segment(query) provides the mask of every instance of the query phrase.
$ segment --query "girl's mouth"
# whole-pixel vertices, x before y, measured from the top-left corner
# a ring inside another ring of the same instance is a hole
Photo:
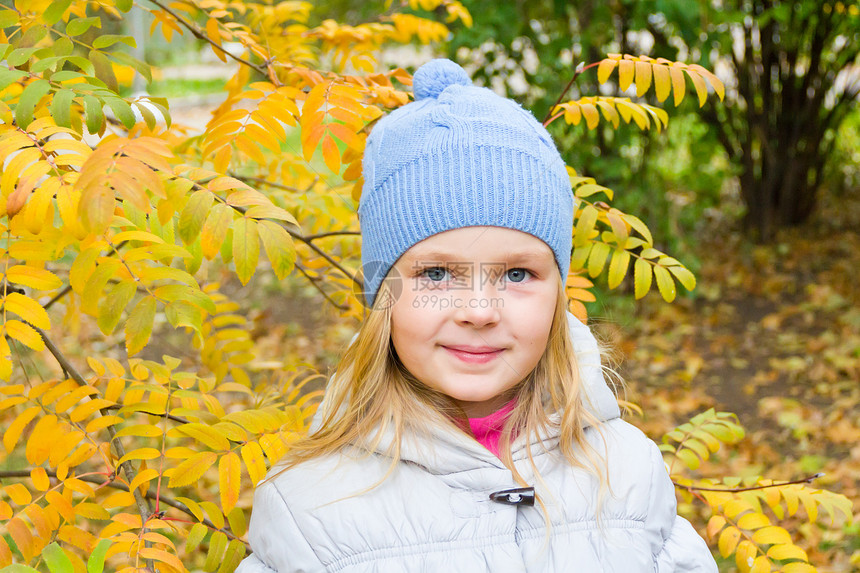
[[[446,351],[463,362],[474,364],[483,364],[491,361],[503,352],[505,348],[499,348],[484,346],[480,347],[468,346],[442,346]]]

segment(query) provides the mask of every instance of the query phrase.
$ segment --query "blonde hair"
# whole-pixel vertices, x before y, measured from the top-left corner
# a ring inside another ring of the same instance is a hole
[[[391,291],[388,278],[381,285],[373,310],[366,317],[355,340],[346,351],[327,390],[319,427],[309,435],[293,444],[279,464],[285,468],[273,477],[305,461],[341,451],[351,445],[374,452],[386,434],[393,435],[387,454],[391,457],[391,467],[380,483],[393,471],[400,459],[400,440],[409,432],[424,432],[429,424],[450,424],[471,436],[467,418],[461,407],[446,395],[430,388],[414,377],[397,358],[391,339]],[[501,460],[520,484],[528,485],[514,464],[511,447],[516,438],[524,437],[527,444],[538,442],[552,429],[559,437],[559,451],[570,464],[590,472],[598,478],[601,496],[607,484],[605,462],[586,439],[585,426],[598,427],[600,422],[586,407],[587,400],[567,322],[567,299],[560,279],[557,300],[546,348],[537,365],[510,393],[516,402],[502,429],[499,443]],[[540,479],[531,448],[526,446],[528,459],[536,478]],[[544,504],[537,498],[548,519]]]

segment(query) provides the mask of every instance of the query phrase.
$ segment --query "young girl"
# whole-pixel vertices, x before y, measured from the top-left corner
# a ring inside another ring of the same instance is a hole
[[[717,571],[709,549],[686,520],[677,516],[674,490],[656,445],[620,418],[615,397],[604,382],[596,343],[587,327],[567,313],[563,286],[571,255],[573,200],[566,168],[548,133],[528,111],[486,89],[473,86],[464,70],[449,60],[433,60],[414,74],[415,100],[380,121],[368,139],[364,162],[364,189],[359,208],[366,296],[372,309],[334,375],[310,435],[298,443],[257,488],[248,536],[253,552],[239,567],[239,573],[334,572],[592,572]]]

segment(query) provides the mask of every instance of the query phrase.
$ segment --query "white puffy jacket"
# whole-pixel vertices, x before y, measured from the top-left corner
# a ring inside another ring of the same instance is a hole
[[[393,474],[373,488],[389,469],[390,460],[378,452],[370,455],[350,452],[305,463],[257,487],[248,538],[254,553],[242,562],[236,573],[361,572],[602,572],[717,572],[717,568],[708,547],[686,520],[676,515],[676,495],[656,445],[639,430],[620,419],[616,399],[603,380],[597,347],[589,329],[571,317],[571,330],[590,401],[589,409],[605,423],[586,430],[587,437],[599,451],[607,450],[609,489],[598,506],[598,482],[589,472],[570,467],[558,453],[556,436],[545,436],[541,444],[530,444],[542,480],[535,480],[527,456],[527,443],[514,442],[514,462],[547,507],[551,521],[549,528],[539,507],[490,500],[490,493],[519,487],[501,461],[470,436],[442,426],[428,436],[412,435],[402,443],[401,460]],[[516,497],[502,496],[503,501],[516,502]]]

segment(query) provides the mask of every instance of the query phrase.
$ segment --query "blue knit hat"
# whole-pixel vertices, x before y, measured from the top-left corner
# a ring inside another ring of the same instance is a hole
[[[573,196],[565,164],[547,131],[528,110],[486,88],[473,86],[464,69],[448,59],[435,59],[420,67],[413,76],[413,89],[416,101],[395,110],[376,124],[368,138],[363,160],[364,184],[358,212],[362,236],[362,267],[364,271],[364,291],[368,306],[372,305],[382,281],[398,258],[416,243],[442,231],[471,226],[498,226],[526,232],[544,241],[552,249],[563,280],[567,275],[571,255],[573,208]]]

